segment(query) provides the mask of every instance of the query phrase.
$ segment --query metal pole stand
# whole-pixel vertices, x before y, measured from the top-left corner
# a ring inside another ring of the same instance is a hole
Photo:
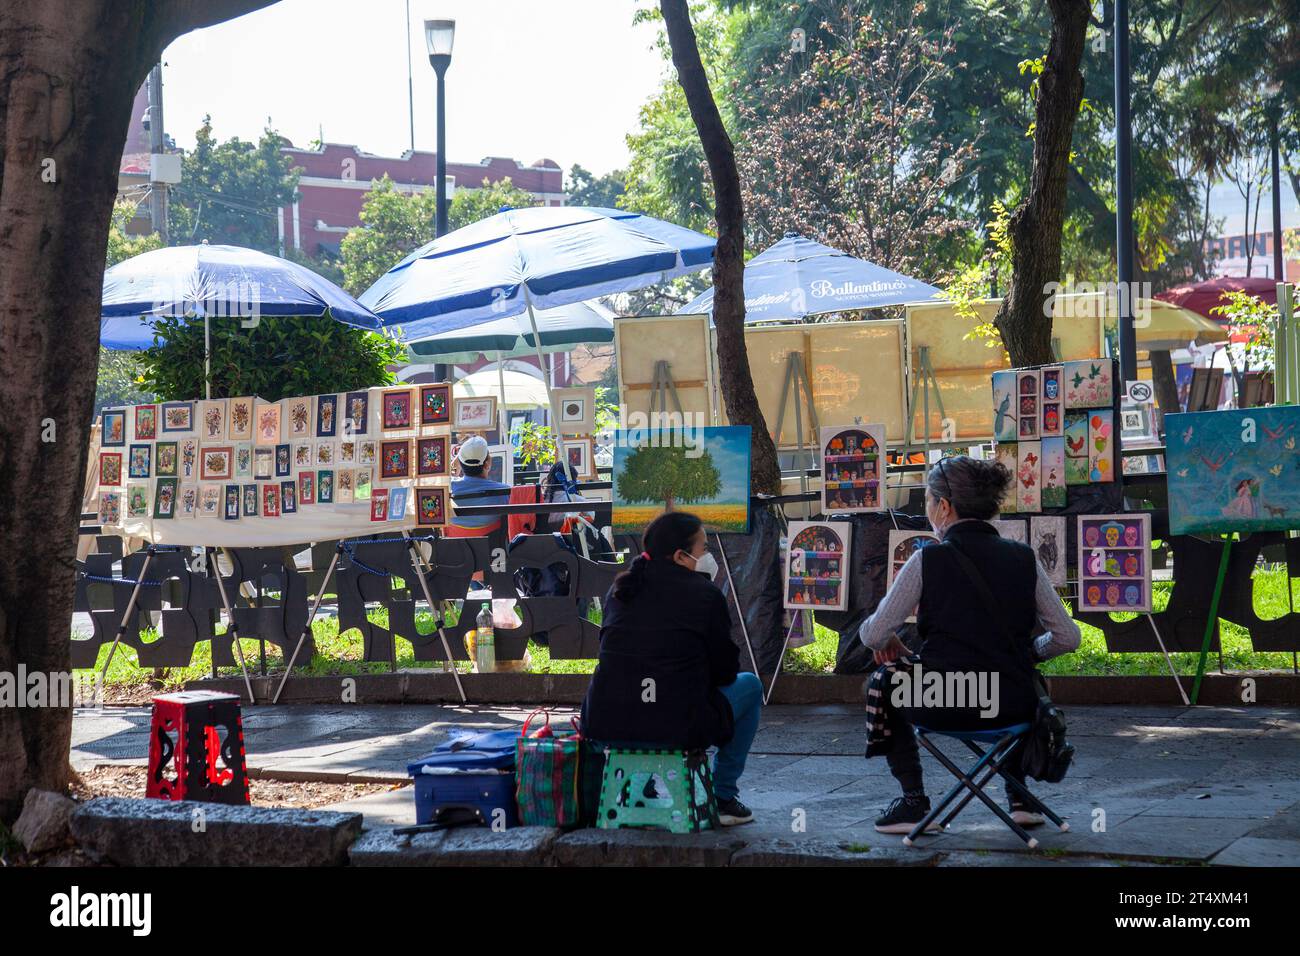
[[[148,568],[156,552],[156,546],[150,545],[146,550],[146,557],[135,583],[127,608],[120,623],[111,646],[110,652],[100,675],[101,686],[106,686],[108,671],[119,644],[124,634],[132,613],[134,613],[140,590],[145,581]]]
[[[759,671],[748,632],[738,594],[734,584],[728,559],[719,534],[715,533],[715,539],[722,558],[722,563],[726,576],[730,592],[735,603],[742,633],[751,661],[751,665],[756,676],[759,675]]]
[[[443,617],[432,598],[425,573],[423,561],[415,542],[411,537],[409,531],[402,532],[411,555],[412,566],[415,570],[431,612],[435,615],[436,627],[462,703],[467,703],[467,698],[445,633]]]
[[[344,541],[339,541],[336,546],[336,550],[311,609],[305,626],[296,643],[272,702],[277,703],[293,667],[302,644],[312,627],[315,618],[339,560],[344,551]]]
[[[217,552],[214,548],[210,553],[212,572],[217,582],[223,606],[229,622],[228,627],[228,633],[231,637],[233,648],[245,682],[250,704],[256,704],[255,695],[251,683],[245,661],[239,641],[238,628],[234,613],[226,592],[217,559]]]
[[[1148,613],[1146,616],[1158,644],[1166,660],[1170,672],[1177,686],[1184,705],[1190,705],[1189,699],[1181,684],[1175,668],[1157,627],[1152,614]]]

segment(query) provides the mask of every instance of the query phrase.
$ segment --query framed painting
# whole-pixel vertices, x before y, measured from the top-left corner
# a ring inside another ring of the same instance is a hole
[[[315,433],[317,437],[333,438],[337,434],[338,424],[338,396],[331,394],[318,396],[316,400],[316,426]]]
[[[311,397],[293,397],[282,400],[282,425],[281,438],[286,439],[300,439],[312,436],[313,430],[313,401]]]
[[[381,426],[384,431],[390,431],[410,429],[414,427],[412,400],[412,389],[408,388],[385,389],[381,394]]]
[[[388,513],[388,521],[400,521],[405,520],[409,495],[409,489],[405,487],[397,487],[389,490]]]
[[[557,435],[591,435],[595,430],[595,388],[553,388],[551,394],[558,413],[558,422]]]
[[[317,471],[316,488],[317,502],[321,504],[334,504],[334,490],[335,482],[333,469],[323,469]]]
[[[353,499],[354,477],[354,470],[350,468],[343,468],[335,471],[335,492],[334,497],[337,504],[350,503]]]
[[[199,487],[194,484],[182,484],[179,489],[178,502],[178,517],[185,518],[191,518],[196,517],[199,509]]]
[[[372,492],[373,480],[373,466],[366,466],[353,469],[353,496],[356,501],[369,500]]]
[[[316,473],[312,471],[304,471],[298,475],[298,489],[297,502],[303,505],[316,504]]]
[[[312,466],[314,459],[314,450],[311,442],[302,441],[293,443],[293,467],[297,470],[301,470]]]
[[[221,484],[200,484],[199,511],[199,517],[215,518],[220,516],[222,512],[223,490]]]
[[[848,601],[849,548],[852,536],[852,525],[848,522],[815,522],[791,521],[788,528],[789,545],[783,570],[783,606],[794,609],[846,610]]]
[[[588,436],[583,438],[561,438],[558,443],[560,459],[566,467],[566,471],[574,480],[594,480],[596,476],[594,461],[594,440]]]
[[[433,527],[446,525],[447,516],[447,489],[440,487],[418,487],[416,491],[416,508],[417,524],[422,527]]]
[[[179,441],[180,455],[180,466],[181,472],[180,476],[184,479],[197,479],[198,457],[199,444],[197,438],[184,438]]]
[[[357,442],[353,439],[348,438],[339,442],[336,458],[338,464],[352,465],[356,463],[357,447]]]
[[[362,465],[375,465],[377,456],[377,443],[373,440],[365,440],[358,443],[357,464]]]
[[[822,475],[822,511],[828,514],[832,512],[878,512],[884,510],[884,489],[886,470],[885,427],[883,423],[822,427],[820,436]]]
[[[408,478],[411,474],[410,450],[411,446],[410,440],[385,440],[380,442],[380,480],[386,480]]]
[[[101,526],[113,526],[119,524],[121,520],[121,508],[122,496],[120,492],[101,492],[99,498],[98,519]]]
[[[231,441],[252,441],[254,424],[254,398],[250,396],[228,399],[227,436]]]
[[[484,476],[489,480],[508,485],[513,485],[513,451],[509,445],[489,446],[488,468]]]
[[[256,404],[255,414],[256,430],[256,445],[275,445],[280,442],[281,430],[281,407],[279,403],[271,402],[263,402],[259,400]]]
[[[198,417],[199,434],[202,441],[222,441],[226,436],[227,403],[224,399],[200,401]]]
[[[416,445],[416,475],[420,477],[443,476],[447,475],[449,470],[448,443],[450,439],[446,435],[418,439]]]
[[[200,452],[201,459],[200,470],[200,480],[205,481],[229,481],[233,476],[233,446],[202,446]]]
[[[119,452],[101,452],[99,460],[99,485],[117,487],[122,485],[123,477],[123,455]]]
[[[261,486],[262,504],[262,517],[280,517],[280,488],[274,482]]]
[[[388,489],[376,489],[371,493],[370,502],[370,521],[386,521],[388,517]]]
[[[367,391],[348,392],[345,397],[345,415],[343,420],[344,436],[350,436],[363,435],[367,434],[369,418],[369,396]]]
[[[244,517],[257,517],[259,514],[259,485],[255,484],[243,484],[241,489],[242,503],[242,512]]]
[[[129,483],[127,487],[127,513],[129,518],[148,518],[150,513],[149,508],[149,490],[146,483]]]
[[[1118,611],[1151,612],[1151,541],[1150,514],[1144,514],[1078,515],[1077,522],[1079,595],[1078,611]]]
[[[226,484],[224,490],[224,520],[238,520],[241,515],[241,488],[239,484]]]
[[[133,434],[135,441],[156,440],[158,432],[158,423],[157,418],[158,406],[151,404],[134,406],[134,430]]]
[[[156,479],[153,510],[153,518],[170,520],[176,516],[178,477],[160,477]]]
[[[451,387],[450,383],[422,385],[419,390],[420,400],[420,425],[425,426],[449,424],[451,416]]]
[[[280,444],[275,446],[275,469],[274,476],[278,478],[288,477],[292,473],[293,463],[292,447],[288,444]]]
[[[153,448],[152,444],[132,444],[129,449],[128,476],[133,479],[151,477],[152,471],[151,465]]]
[[[486,431],[496,427],[496,404],[497,400],[495,396],[474,397],[462,396],[454,399],[454,415],[453,426],[456,430],[473,431]]]
[[[267,447],[257,447],[254,451],[254,471],[253,478],[263,480],[272,478],[274,473],[274,449]]]
[[[253,464],[253,446],[247,442],[242,442],[234,445],[234,478],[247,478],[252,476]]]
[[[179,477],[179,458],[178,443],[174,441],[169,442],[159,442],[155,444],[154,460],[155,476],[161,476]]]
[[[126,443],[126,413],[122,410],[105,410],[101,415],[101,445],[105,447],[124,447]]]
[[[297,483],[292,480],[280,482],[280,506],[281,514],[285,515],[297,512]]]
[[[327,466],[333,466],[335,459],[335,452],[336,450],[334,441],[322,441],[315,444],[315,456],[314,463],[316,467]]]
[[[190,402],[168,402],[161,405],[161,431],[165,434],[171,434],[188,433],[194,431],[194,404]]]

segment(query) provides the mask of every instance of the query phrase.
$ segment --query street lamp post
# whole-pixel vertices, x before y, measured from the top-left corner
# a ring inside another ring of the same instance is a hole
[[[1114,77],[1116,139],[1115,147],[1116,175],[1117,262],[1119,355],[1123,382],[1136,379],[1136,339],[1133,321],[1133,309],[1135,296],[1131,140],[1131,120],[1128,0],[1116,0],[1113,13]]]
[[[445,155],[445,100],[444,77],[451,60],[455,28],[455,20],[424,20],[424,26],[428,56],[437,78],[436,184],[436,236],[443,236],[447,231],[446,164]]]

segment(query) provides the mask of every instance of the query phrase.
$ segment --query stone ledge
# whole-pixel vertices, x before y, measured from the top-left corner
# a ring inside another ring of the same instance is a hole
[[[362,815],[355,813],[256,807],[182,801],[106,797],[93,799],[76,810],[71,817],[71,833],[80,846],[95,857],[125,866],[345,866],[348,849],[361,831]],[[195,812],[202,810],[204,830],[195,832]]]
[[[498,832],[485,828],[469,827],[399,836],[389,829],[367,830],[352,847],[349,856],[353,866],[538,866],[553,865],[552,851],[560,830],[543,827],[517,827]]]
[[[937,865],[942,858],[942,854],[925,848],[873,847],[853,850],[848,842],[802,841],[772,839],[754,841],[732,855],[729,866],[826,867],[831,866],[896,867],[923,867]]]
[[[574,831],[557,838],[553,854],[558,865],[579,867],[598,866],[632,866],[639,867],[662,866],[728,866],[735,853],[746,848],[746,840],[728,831],[708,831],[698,834],[674,834],[664,831],[637,829],[607,830],[593,828]]]

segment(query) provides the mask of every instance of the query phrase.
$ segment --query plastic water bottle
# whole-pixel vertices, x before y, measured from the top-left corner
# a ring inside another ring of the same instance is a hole
[[[479,673],[494,672],[496,667],[494,635],[493,615],[489,604],[484,602],[476,618],[476,660]]]

